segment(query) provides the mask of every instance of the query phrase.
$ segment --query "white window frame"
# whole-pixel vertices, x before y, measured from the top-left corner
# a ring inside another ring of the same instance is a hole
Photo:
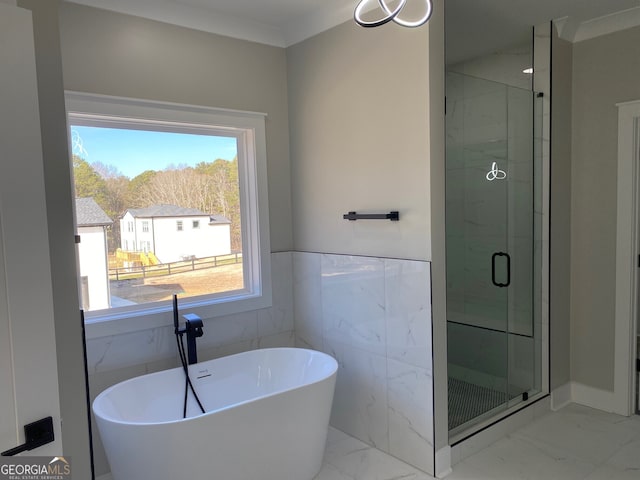
[[[211,135],[236,137],[238,144],[238,162],[241,204],[244,289],[235,291],[180,299],[179,305],[181,314],[187,312],[197,314],[204,320],[222,316],[270,307],[272,303],[269,221],[266,161],[265,114],[197,106],[88,94],[68,91],[65,95],[68,115],[68,125],[109,126],[113,128],[146,129],[186,133],[205,133]],[[171,300],[85,313],[86,333],[88,339],[173,325]]]

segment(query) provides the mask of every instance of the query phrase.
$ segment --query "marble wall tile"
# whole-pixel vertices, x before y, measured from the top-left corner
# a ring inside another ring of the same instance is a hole
[[[177,352],[173,357],[167,358],[147,363],[146,366],[146,373],[153,373],[179,367],[180,365],[180,361]]]
[[[385,263],[385,302],[387,341],[387,354],[389,358],[404,362],[425,369],[430,369],[432,361],[431,298],[430,271],[430,264],[426,262],[411,261],[388,259]]]
[[[527,41],[478,58],[471,59],[448,67],[448,70],[457,72],[476,77],[485,78],[492,81],[506,84],[525,89],[531,89],[531,75],[524,74],[523,70],[532,66],[532,46],[530,41]]]
[[[293,270],[293,257],[291,252],[281,252],[272,254],[272,260],[271,264],[272,272],[272,307],[258,310],[258,337],[273,335],[293,330],[294,326],[293,297],[293,286],[292,282]]]
[[[226,344],[216,347],[212,347],[198,350],[198,354],[199,360],[204,361],[249,351],[258,348],[258,339],[252,339],[230,344]]]
[[[294,303],[297,346],[306,346],[312,343],[337,359],[339,367],[331,421],[334,426],[372,446],[392,454],[428,472],[433,471],[432,352],[430,262],[413,261],[341,255],[294,253]]]
[[[386,355],[385,294],[385,269],[384,260],[377,258],[334,255],[322,255],[322,299],[323,329],[325,340],[342,342],[367,351],[381,355]]]
[[[350,345],[337,342],[327,341],[325,345],[326,352],[336,358],[339,364],[331,420],[332,425],[361,440],[379,449],[388,451],[389,447],[387,405],[387,381],[386,360],[383,356],[354,348]]]
[[[389,433],[390,453],[426,471],[433,471],[434,467],[433,462],[433,431],[434,427],[433,410],[433,382],[431,370],[423,369],[388,358],[387,365],[388,387]]]
[[[259,337],[257,341],[257,348],[265,348],[288,347],[295,347],[295,332],[292,330],[283,332],[276,334],[267,336]]]
[[[293,302],[296,340],[296,344],[301,347],[316,349],[322,351],[323,347],[322,296],[321,281],[321,264],[322,256],[318,254],[299,252],[294,252],[293,257],[293,289],[294,295]]]
[[[247,340],[256,339],[258,336],[258,311],[251,311],[205,320],[204,333],[203,337],[198,339],[198,348],[218,347],[224,345],[238,343]]]
[[[89,374],[113,370],[146,363],[171,356],[175,350],[175,341],[173,335],[173,329],[169,327],[161,327],[142,331],[93,339],[87,341],[87,362]]]

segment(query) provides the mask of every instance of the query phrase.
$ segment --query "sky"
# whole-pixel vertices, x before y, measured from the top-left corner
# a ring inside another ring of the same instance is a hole
[[[219,158],[231,161],[236,155],[237,150],[235,137],[226,137],[120,129],[96,127],[72,126],[71,129],[73,153],[92,163],[98,162],[116,167],[123,175],[132,178],[147,170],[163,170],[170,166],[194,166],[201,162],[212,162]]]

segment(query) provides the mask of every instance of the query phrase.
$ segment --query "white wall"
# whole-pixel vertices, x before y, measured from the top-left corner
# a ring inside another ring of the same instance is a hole
[[[81,241],[78,247],[78,258],[80,274],[81,277],[88,276],[90,310],[106,309],[110,307],[107,250],[106,233],[104,227],[100,226],[92,227],[79,227],[78,232],[81,237]]]
[[[142,233],[141,220],[136,221],[138,243],[147,237],[153,246],[155,240],[155,254],[162,263],[169,263],[183,260],[183,257],[193,255],[198,258],[229,254],[231,250],[230,245],[230,224],[209,224],[209,216],[204,217],[162,218],[149,219],[149,234]],[[194,229],[192,225],[192,221],[199,221],[200,228]],[[182,221],[182,231],[177,230],[177,221]],[[150,239],[152,229],[154,233],[154,238]]]
[[[130,212],[127,212],[120,221],[120,248],[125,251],[133,251],[136,249],[137,243],[135,228],[135,224],[134,219]],[[131,224],[131,230],[129,227]]]

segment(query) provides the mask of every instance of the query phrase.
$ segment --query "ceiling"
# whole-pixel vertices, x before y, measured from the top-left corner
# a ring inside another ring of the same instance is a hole
[[[577,40],[576,35],[580,28],[584,28],[595,20],[618,13],[640,8],[640,0],[446,0],[446,43],[448,63],[454,63],[476,57],[503,47],[513,45],[531,38],[531,27],[553,20],[564,18],[564,38],[571,41]],[[619,18],[612,22],[612,29],[619,29]]]
[[[359,0],[66,0],[72,2],[134,15],[276,46],[288,46],[348,20]],[[633,8],[640,8],[640,0],[445,0],[446,9],[448,50],[457,39],[464,38],[466,44],[489,45],[521,33],[523,28],[563,17],[569,17],[572,31],[585,21]],[[423,0],[407,0],[413,2]]]

